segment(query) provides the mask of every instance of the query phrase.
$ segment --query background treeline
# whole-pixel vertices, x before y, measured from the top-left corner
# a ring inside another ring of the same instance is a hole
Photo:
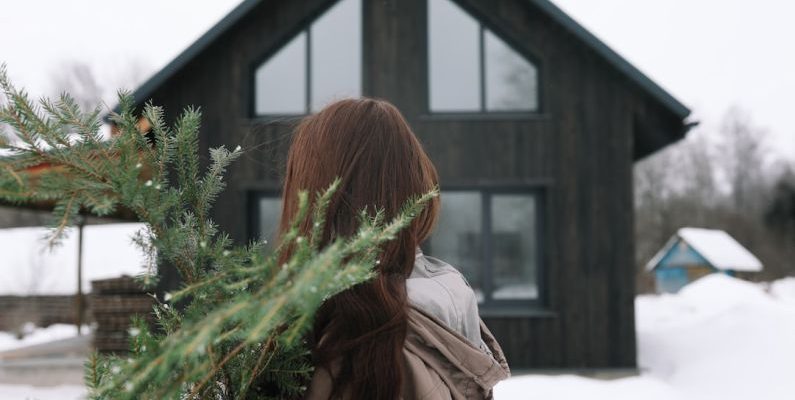
[[[736,107],[728,111],[718,126],[696,128],[684,139],[636,163],[634,170],[637,284],[638,293],[653,292],[653,277],[645,271],[645,264],[681,226],[690,226],[725,230],[758,257],[764,265],[764,271],[747,277],[756,280],[771,280],[795,274],[795,172],[793,168],[795,149],[775,149],[765,130],[755,125],[748,113]]]

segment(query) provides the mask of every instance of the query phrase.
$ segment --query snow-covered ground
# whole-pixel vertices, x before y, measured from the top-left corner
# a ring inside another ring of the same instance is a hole
[[[77,335],[77,330],[75,325],[61,324],[57,324],[51,325],[45,328],[35,328],[31,323],[22,328],[26,335],[20,340],[13,334],[6,332],[0,331],[0,352],[7,350],[19,348],[74,337]],[[84,325],[81,332],[88,332],[89,326]]]
[[[0,398],[7,400],[80,400],[85,399],[86,393],[85,387],[78,385],[63,385],[51,387],[37,387],[26,385],[12,385],[0,384]]]
[[[76,230],[72,228],[67,231],[68,236],[61,245],[49,250],[43,238],[47,232],[47,228],[39,227],[0,229],[0,277],[0,295],[63,294],[74,294],[77,289],[77,237]],[[125,274],[134,276],[143,272],[144,259],[142,253],[131,241],[132,235],[144,226],[139,223],[119,223],[117,224],[90,225],[84,226],[83,243],[83,290],[89,292],[91,280],[117,277]]]
[[[677,295],[639,296],[636,300],[636,323],[638,343],[638,362],[642,372],[640,376],[608,381],[601,381],[571,376],[532,376],[516,377],[497,386],[495,394],[496,399],[563,399],[586,398],[590,400],[656,399],[675,400],[747,399],[772,400],[795,400],[795,278],[788,278],[768,284],[753,284],[720,274],[712,274],[685,287]]]
[[[584,378],[570,375],[556,376],[527,375],[515,377],[495,387],[495,398],[499,400],[532,399],[645,400],[741,400],[795,400],[795,278],[788,278],[768,284],[753,284],[719,274],[714,274],[694,282],[675,295],[639,296],[636,301],[638,344],[638,361],[643,374],[639,376],[608,381]],[[63,386],[51,388],[34,388],[29,386],[0,384],[0,399],[34,399],[47,400],[80,398],[86,392],[81,386]]]

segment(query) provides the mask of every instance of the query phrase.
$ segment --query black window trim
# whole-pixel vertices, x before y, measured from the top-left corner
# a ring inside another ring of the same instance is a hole
[[[536,280],[538,295],[535,299],[519,300],[491,300],[492,283],[490,276],[493,267],[490,261],[493,246],[491,233],[484,235],[481,273],[484,284],[484,301],[478,305],[481,315],[485,317],[518,317],[527,316],[545,318],[555,318],[558,314],[549,308],[549,292],[548,269],[549,265],[548,242],[549,233],[547,220],[549,191],[549,182],[543,181],[526,184],[500,184],[476,185],[466,184],[446,185],[441,188],[442,199],[445,192],[475,192],[481,196],[481,233],[487,227],[491,231],[491,198],[495,195],[511,194],[532,195],[536,203],[536,235],[538,243]],[[247,228],[248,240],[260,239],[259,224],[259,199],[263,197],[281,198],[281,187],[269,186],[253,187],[247,191],[247,210],[249,215]],[[428,250],[428,255],[434,256],[430,241],[426,241],[421,247]]]
[[[246,231],[248,241],[259,240],[261,239],[260,224],[260,219],[259,200],[264,197],[275,198],[281,198],[281,189],[276,187],[264,187],[253,189],[247,191],[247,196],[246,206],[248,215]]]
[[[481,233],[483,233],[483,244],[481,264],[481,279],[483,283],[483,289],[484,301],[478,305],[482,315],[490,316],[532,315],[541,316],[554,316],[547,308],[548,291],[547,272],[548,261],[546,248],[547,228],[546,214],[547,210],[547,185],[456,185],[452,186],[446,185],[441,188],[441,195],[443,200],[445,193],[454,192],[473,192],[481,195]],[[491,202],[494,195],[503,195],[506,194],[532,195],[536,203],[536,235],[538,243],[536,280],[538,295],[535,299],[517,300],[496,300],[492,298],[493,284],[493,264],[491,260],[493,251],[492,218]],[[428,242],[423,247],[427,247],[429,255],[433,256],[432,244]]]
[[[501,119],[510,120],[535,119],[540,116],[545,117],[546,108],[543,84],[545,75],[543,60],[534,52],[514,40],[477,11],[457,0],[446,0],[453,3],[476,21],[479,27],[479,45],[478,53],[480,68],[479,79],[480,89],[479,110],[467,110],[457,111],[453,110],[435,111],[431,109],[430,98],[431,85],[430,68],[430,18],[428,0],[424,8],[424,49],[422,53],[425,58],[425,74],[424,115],[420,115],[422,119],[447,119],[451,120],[459,118],[468,119]],[[486,109],[485,54],[485,33],[486,29],[502,41],[511,49],[531,63],[536,69],[536,85],[537,105],[535,109],[529,110],[490,110]]]
[[[248,66],[248,109],[247,113],[248,119],[252,121],[269,122],[294,119],[299,119],[311,114],[311,92],[312,88],[311,75],[312,68],[311,51],[311,27],[316,21],[332,8],[343,0],[332,0],[317,12],[310,15],[301,23],[287,33],[270,48],[260,56],[255,58]],[[301,33],[306,33],[305,64],[305,109],[303,113],[268,113],[258,114],[256,108],[256,72],[258,68],[267,62]],[[364,81],[365,37],[364,12],[366,0],[360,0],[361,33],[360,38],[361,44],[360,71],[360,83],[361,91],[360,96],[364,96]]]

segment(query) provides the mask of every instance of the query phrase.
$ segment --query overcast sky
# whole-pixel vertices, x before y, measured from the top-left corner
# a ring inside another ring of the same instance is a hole
[[[795,160],[795,125],[792,121],[795,110],[795,22],[795,1],[775,0],[553,0],[556,4],[694,111],[692,118],[702,122],[700,129],[715,129],[727,109],[734,105],[746,109],[757,125],[770,130],[772,147],[791,161]],[[188,0],[147,0],[125,1],[91,0],[54,1],[50,0],[5,0],[0,18],[0,62],[6,62],[13,80],[37,95],[52,92],[51,76],[63,61],[83,60],[95,68],[101,80],[114,83],[122,79],[130,63],[142,64],[151,74],[160,69],[239,3],[239,0],[194,1]]]

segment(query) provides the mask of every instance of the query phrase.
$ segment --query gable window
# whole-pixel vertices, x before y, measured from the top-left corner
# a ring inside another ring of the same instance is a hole
[[[450,0],[428,0],[429,107],[431,112],[537,112],[539,107],[538,82],[538,69],[533,63],[521,55],[478,21]]]
[[[467,279],[482,306],[489,307],[514,304],[538,303],[540,299],[541,248],[540,239],[541,226],[540,219],[541,211],[540,194],[532,191],[500,191],[488,189],[480,190],[443,191],[441,196],[442,204],[438,225],[429,241],[425,244],[428,254],[443,260],[458,268]]]
[[[316,111],[332,100],[347,97],[357,97],[361,95],[361,13],[361,0],[341,0],[333,6],[289,41],[280,49],[257,67],[254,73],[254,112],[255,116],[276,115],[301,115]]]

